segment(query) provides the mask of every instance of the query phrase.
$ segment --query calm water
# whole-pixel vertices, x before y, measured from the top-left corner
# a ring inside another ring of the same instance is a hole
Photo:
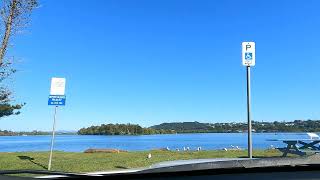
[[[231,145],[240,147],[241,148],[246,148],[247,144],[247,134],[243,133],[206,133],[204,134],[181,134],[159,135],[124,136],[88,136],[66,135],[56,136],[54,149],[56,150],[72,152],[82,152],[89,148],[113,148],[131,151],[138,150],[149,150],[169,147],[171,149],[179,148],[180,150],[184,147],[190,147],[191,150],[195,150],[198,146],[205,150],[231,148]],[[0,136],[0,152],[36,151],[48,151],[50,147],[51,136]],[[271,147],[269,146],[280,147],[284,145],[280,142],[268,141],[268,139],[307,138],[309,137],[304,133],[253,133],[253,148],[258,149],[266,149]]]

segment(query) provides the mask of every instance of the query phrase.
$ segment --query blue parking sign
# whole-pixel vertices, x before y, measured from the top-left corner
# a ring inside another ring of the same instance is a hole
[[[50,95],[48,99],[48,105],[63,106],[65,105],[66,97],[65,95]]]

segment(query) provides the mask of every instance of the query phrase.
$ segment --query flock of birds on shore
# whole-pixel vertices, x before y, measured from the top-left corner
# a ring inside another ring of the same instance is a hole
[[[190,147],[183,147],[183,151],[190,151]],[[202,148],[201,147],[197,147],[196,149],[197,151],[201,151]],[[167,149],[165,150],[170,151],[170,148],[168,147],[165,148]],[[178,148],[175,149],[176,151],[180,151],[180,149]]]
[[[226,148],[221,149],[225,151],[232,150],[244,150],[238,146],[235,146],[231,145],[231,148],[228,149]],[[190,147],[183,147],[183,151],[190,151]],[[196,151],[201,151],[202,149],[202,147],[198,147],[197,146]],[[150,152],[147,157],[148,159],[152,158],[152,156]],[[276,148],[272,145],[270,145],[270,149],[274,149]],[[164,148],[168,151],[170,151],[170,148],[168,147]],[[174,149],[179,152],[181,150],[178,148]]]
[[[222,149],[226,151],[231,150],[241,150],[243,149],[238,146],[234,146],[232,144],[230,149],[224,148]],[[190,151],[190,147],[183,147],[183,151]],[[202,147],[200,146],[196,148],[196,151],[201,151],[202,149]],[[170,148],[168,147],[166,147],[166,150],[170,151]],[[177,151],[180,151],[180,149],[178,148],[174,149]]]

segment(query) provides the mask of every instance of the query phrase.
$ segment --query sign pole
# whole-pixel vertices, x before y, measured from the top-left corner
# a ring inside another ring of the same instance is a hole
[[[57,107],[59,106],[55,106],[54,116],[53,127],[52,135],[51,144],[50,156],[49,158],[48,169],[50,172],[51,168],[52,158],[53,151],[54,141],[55,133],[56,119]]]
[[[251,66],[255,66],[255,42],[242,42],[242,63],[245,67],[246,65],[247,87],[247,113],[248,139],[248,158],[252,159],[252,133],[251,114],[251,95],[250,90],[251,92],[250,81],[250,68]]]
[[[52,133],[51,146],[49,160],[48,167],[48,171],[52,170],[51,169],[52,158],[54,145],[55,134],[56,122],[56,118],[57,110],[58,106],[64,106],[66,101],[65,90],[66,79],[64,78],[60,78],[54,77],[50,79],[52,80],[51,81],[50,94],[48,100],[48,105],[53,105],[55,106],[54,115],[53,128]]]
[[[251,116],[251,98],[250,87],[251,89],[250,84],[250,66],[247,66],[247,74],[246,72],[247,76],[247,117],[248,133],[248,156],[251,160],[252,156],[252,137],[251,135],[252,131],[251,118],[250,114]]]

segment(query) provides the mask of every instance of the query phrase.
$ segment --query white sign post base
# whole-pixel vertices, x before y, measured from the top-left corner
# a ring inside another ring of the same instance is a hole
[[[51,144],[50,155],[49,159],[48,168],[49,172],[51,170],[52,158],[54,143],[55,133],[56,119],[56,115],[58,106],[55,106],[54,116],[53,127],[52,135]]]

